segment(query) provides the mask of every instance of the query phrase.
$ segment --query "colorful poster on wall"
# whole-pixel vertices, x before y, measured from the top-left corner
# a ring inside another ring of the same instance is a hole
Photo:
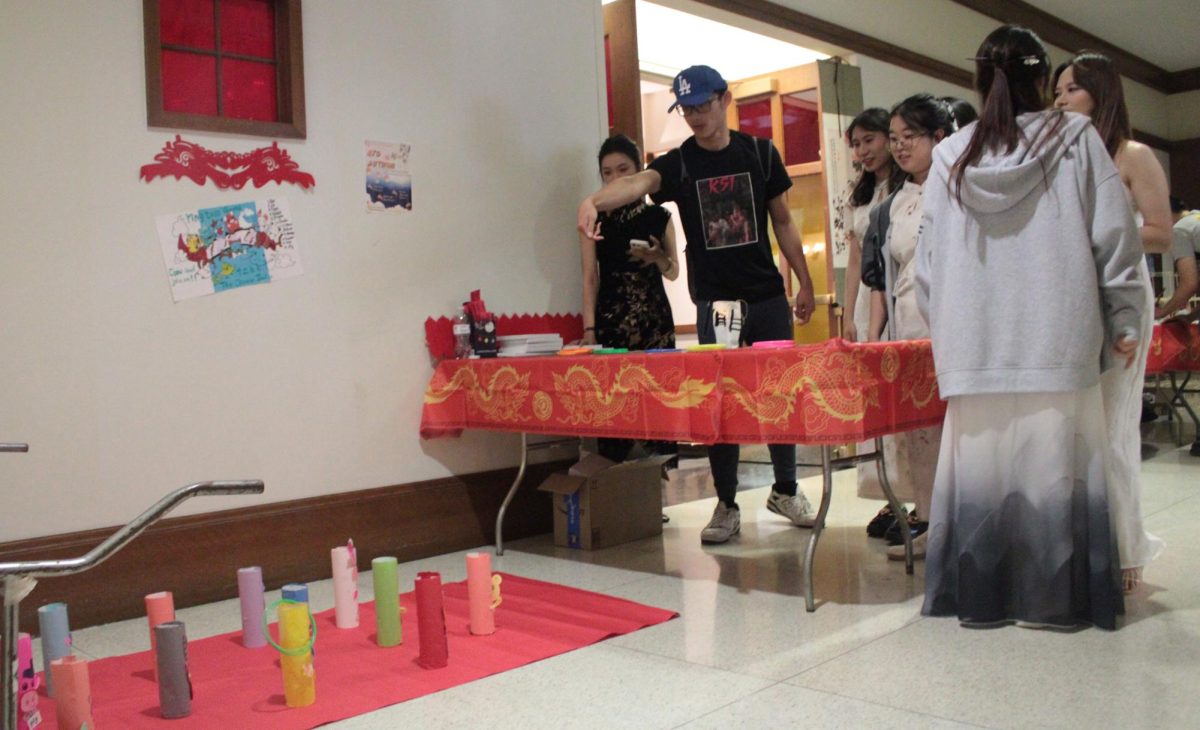
[[[245,286],[298,276],[303,273],[291,216],[286,199],[270,198],[159,216],[155,219],[174,300],[180,301]]]
[[[405,144],[371,141],[365,141],[366,161],[365,190],[367,210],[372,211],[399,211],[412,209],[412,180],[408,168],[408,159],[411,147]]]

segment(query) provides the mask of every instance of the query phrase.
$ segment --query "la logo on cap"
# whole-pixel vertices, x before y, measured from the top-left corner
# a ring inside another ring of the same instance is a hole
[[[690,94],[691,90],[691,85],[686,78],[681,77],[679,79],[677,95],[682,96]]]

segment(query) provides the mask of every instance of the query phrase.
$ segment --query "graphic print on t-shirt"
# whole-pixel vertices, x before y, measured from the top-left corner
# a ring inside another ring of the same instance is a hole
[[[714,249],[758,243],[757,220],[750,172],[709,178],[697,181],[697,193],[706,249]]]

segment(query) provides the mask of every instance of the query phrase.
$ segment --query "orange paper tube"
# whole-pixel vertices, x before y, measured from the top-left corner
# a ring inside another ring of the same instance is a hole
[[[475,635],[489,635],[495,632],[493,597],[493,584],[490,557],[490,553],[482,552],[480,553],[468,553],[466,557],[468,598],[470,622],[470,632]]]
[[[57,724],[58,730],[79,730],[85,726],[90,729],[95,727],[92,713],[88,667],[87,661],[77,656],[67,656],[52,661],[50,668],[55,689]]]
[[[174,621],[175,617],[173,598],[173,594],[167,591],[149,594],[144,597],[150,637],[151,657],[151,664],[155,674],[155,678],[157,682],[157,664],[155,659],[156,643],[155,627],[163,623]]]

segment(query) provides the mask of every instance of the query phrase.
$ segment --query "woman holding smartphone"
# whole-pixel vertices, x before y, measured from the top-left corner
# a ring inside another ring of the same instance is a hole
[[[679,266],[670,214],[665,208],[641,200],[599,215],[600,234],[596,239],[580,234],[582,264],[584,343],[633,350],[673,348],[675,344],[674,321],[662,278],[674,280],[679,276]],[[602,143],[598,156],[601,177],[604,183],[636,173],[642,169],[640,150],[630,138],[619,134]],[[633,444],[626,439],[600,439],[600,454],[615,461],[623,461]],[[674,453],[670,446],[655,444],[652,449],[661,453]]]

